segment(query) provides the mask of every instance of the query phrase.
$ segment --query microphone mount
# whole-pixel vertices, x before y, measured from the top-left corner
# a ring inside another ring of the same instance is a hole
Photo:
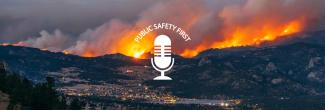
[[[154,78],[154,80],[171,80],[173,79],[167,76],[165,76],[165,72],[168,71],[173,67],[174,63],[174,58],[172,58],[171,64],[166,68],[160,68],[156,66],[154,62],[154,58],[151,58],[151,63],[154,69],[162,73],[161,74],[160,76]]]

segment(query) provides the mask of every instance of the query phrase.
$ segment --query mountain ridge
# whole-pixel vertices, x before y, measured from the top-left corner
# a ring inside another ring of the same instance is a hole
[[[175,65],[171,71],[166,74],[174,79],[168,82],[154,81],[149,78],[145,79],[145,84],[155,89],[163,88],[168,91],[177,96],[184,97],[207,98],[218,98],[227,96],[232,97],[249,97],[258,96],[265,97],[280,96],[320,95],[325,93],[325,88],[324,86],[325,82],[325,43],[312,43],[317,39],[324,39],[325,31],[318,31],[320,32],[308,34],[309,37],[303,37],[295,42],[291,43],[284,43],[280,45],[256,47],[238,47],[223,49],[211,49],[201,52],[198,56],[191,58],[185,58],[175,55]],[[137,59],[120,54],[113,54],[90,58],[86,58],[75,55],[67,55],[60,52],[56,53],[33,48],[9,46],[0,46],[0,59],[7,63],[9,68],[13,71],[37,82],[41,81],[45,76],[50,75],[62,74],[68,71],[77,72],[77,78],[93,83],[104,81],[110,83],[114,83],[119,80],[128,80],[141,79],[142,75],[154,77],[157,72],[152,69],[149,59]],[[127,74],[137,68],[138,75],[133,75]]]

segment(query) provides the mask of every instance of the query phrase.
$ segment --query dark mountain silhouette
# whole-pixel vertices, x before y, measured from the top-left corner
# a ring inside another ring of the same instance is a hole
[[[99,57],[93,58],[87,58],[81,57],[74,55],[66,55],[62,53],[55,53],[34,48],[23,47],[9,46],[0,46],[0,59],[6,62],[10,70],[25,76],[30,79],[37,81],[44,78],[48,72],[55,72],[60,70],[63,68],[67,68],[72,67],[80,69],[79,73],[81,73],[80,77],[86,79],[95,79],[99,80],[102,79],[109,80],[113,80],[121,78],[124,79],[129,78],[120,74],[115,74],[115,68],[120,66],[127,65],[137,65],[137,63],[130,60],[131,58],[119,54],[111,55],[107,55]]]
[[[178,65],[170,76],[175,80],[171,81],[148,81],[148,84],[152,85],[155,87],[163,87],[179,96],[209,98],[226,96],[239,97],[246,97],[263,96],[267,97],[274,96],[286,96],[309,95],[316,95],[323,94],[324,90],[325,78],[324,72],[325,68],[325,46],[321,45],[302,43],[297,43],[289,45],[285,45],[277,47],[272,47],[253,49],[254,50],[228,52],[227,54],[221,53],[216,55],[213,49],[194,59],[188,59],[187,64],[183,65]],[[216,49],[217,53],[220,51]]]
[[[179,56],[175,57],[175,66],[169,74],[174,80],[170,81],[156,81],[148,80],[144,83],[149,85],[153,88],[160,89],[162,88],[172,92],[175,95],[185,97],[211,98],[228,96],[231,97],[265,97],[316,95],[322,95],[325,91],[325,45],[323,41],[325,31],[318,31],[316,32],[296,34],[288,40],[283,40],[275,45],[268,45],[260,47],[241,47],[222,49],[210,49],[200,53],[199,55],[193,58],[184,58]],[[0,46],[0,59],[6,62],[10,70],[24,76],[37,82],[43,79],[47,75],[44,73],[61,71],[64,68],[77,68],[80,78],[92,81],[115,81],[121,79],[126,80],[133,79],[136,77],[121,74],[119,67],[139,66],[150,65],[149,59],[140,60],[131,58],[120,54],[107,55],[93,58],[86,58],[73,55],[66,55],[62,53],[55,53],[27,47],[4,46]],[[151,68],[143,68],[143,70],[150,70],[155,71]],[[152,73],[142,73],[152,75]]]

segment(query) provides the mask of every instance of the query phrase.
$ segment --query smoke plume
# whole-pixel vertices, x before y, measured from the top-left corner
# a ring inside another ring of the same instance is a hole
[[[96,8],[88,13],[97,12],[102,13],[106,10],[111,14],[117,16],[107,16],[107,21],[102,23],[94,22],[95,20],[104,21],[103,19],[98,20],[99,15],[89,14],[96,18],[88,16],[78,22],[81,26],[75,26],[78,27],[90,26],[83,32],[78,28],[74,31],[64,28],[69,33],[63,33],[59,30],[55,30],[52,34],[45,31],[40,32],[41,36],[36,37],[32,37],[22,41],[25,46],[40,48],[45,48],[51,51],[63,51],[67,53],[85,56],[98,56],[106,54],[120,53],[132,56],[152,51],[152,42],[155,36],[162,33],[172,36],[173,47],[173,51],[183,56],[188,57],[195,56],[199,52],[211,48],[222,48],[238,46],[254,45],[258,45],[266,41],[271,41],[285,35],[303,31],[316,30],[321,29],[325,26],[323,21],[325,13],[322,12],[323,9],[321,5],[325,4],[324,0],[220,0],[216,1],[212,0],[204,0],[200,1],[194,0],[174,0],[158,1],[142,0],[136,5],[128,5],[122,6],[126,9],[116,10],[111,10]],[[139,43],[133,41],[139,31],[147,26],[158,22],[166,22],[175,24],[185,30],[193,39],[189,42],[184,42],[177,34],[163,31],[156,31],[148,35]],[[84,14],[75,10],[77,17],[84,17]],[[66,22],[60,22],[61,27],[65,27],[64,23],[69,23],[74,21]],[[80,22],[91,22],[91,25],[82,23]],[[51,16],[60,16],[55,13]],[[136,9],[139,11],[130,11]],[[76,16],[68,16],[73,18]],[[110,8],[113,9],[120,9],[118,8]],[[98,27],[94,26],[97,23]]]

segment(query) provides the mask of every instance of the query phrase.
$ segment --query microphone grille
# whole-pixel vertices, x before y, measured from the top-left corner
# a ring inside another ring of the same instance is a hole
[[[154,56],[157,57],[171,57],[171,41],[169,37],[165,35],[160,35],[155,39],[154,44]]]
[[[155,45],[154,48],[154,56],[157,57],[161,57],[161,45]]]

